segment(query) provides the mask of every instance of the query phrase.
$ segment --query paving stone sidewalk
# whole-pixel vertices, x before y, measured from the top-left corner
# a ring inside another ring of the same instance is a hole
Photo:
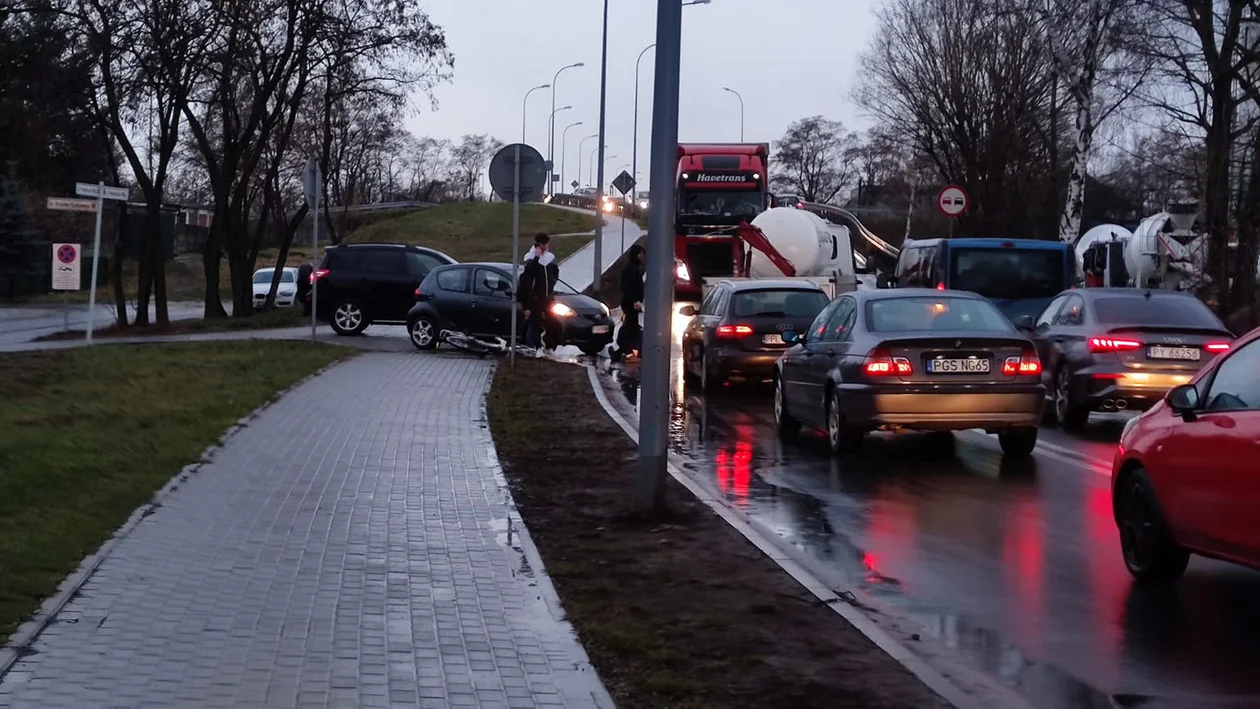
[[[82,708],[127,707],[612,707],[607,694],[552,598],[549,581],[531,563],[532,545],[522,542],[484,422],[483,403],[493,363],[442,355],[365,353],[298,387],[251,422],[117,546],[83,588],[0,683],[0,707]]]

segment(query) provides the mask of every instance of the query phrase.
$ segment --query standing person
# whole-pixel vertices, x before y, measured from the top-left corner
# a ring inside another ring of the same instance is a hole
[[[624,358],[636,354],[640,348],[642,331],[639,319],[644,297],[644,272],[643,257],[646,250],[638,244],[633,244],[626,253],[627,260],[621,275],[621,297],[622,323],[617,338],[617,349],[611,354],[614,359]]]
[[[547,326],[547,313],[550,307],[555,285],[559,277],[559,273],[554,254],[549,249],[549,236],[545,233],[539,233],[535,237],[533,246],[524,258],[524,263],[518,286],[518,298],[527,320],[526,337],[525,344],[535,349],[538,357],[542,357]]]

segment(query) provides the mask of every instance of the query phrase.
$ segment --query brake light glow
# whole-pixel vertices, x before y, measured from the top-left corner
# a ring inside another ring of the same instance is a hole
[[[414,292],[414,298],[419,299],[421,295],[421,290],[418,286]]]
[[[1209,343],[1204,346],[1204,349],[1210,352],[1217,353],[1229,351],[1230,347],[1230,343]]]
[[[891,357],[887,351],[877,350],[871,353],[870,358],[864,368],[867,375],[874,376],[886,376],[893,375],[904,376],[913,374],[914,370],[910,360],[904,357]]]
[[[1003,374],[1009,376],[1018,375],[1027,376],[1040,374],[1042,370],[1041,362],[1036,354],[1027,352],[1020,356],[1007,357],[1003,364]]]
[[[1101,337],[1093,337],[1088,340],[1088,347],[1091,352],[1099,353],[1129,351],[1138,349],[1143,345],[1140,341],[1128,339]]]
[[[941,291],[947,290],[946,289],[946,287],[944,283],[938,283],[936,286],[936,290]]]
[[[313,284],[319,279],[329,274],[329,269],[316,269],[311,272],[309,279],[310,283]]]
[[[753,327],[746,325],[722,325],[717,328],[717,336],[726,338],[739,337],[753,334]]]

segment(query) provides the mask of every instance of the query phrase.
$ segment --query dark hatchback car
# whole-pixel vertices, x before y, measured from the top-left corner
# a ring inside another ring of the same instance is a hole
[[[733,377],[749,379],[769,378],[779,357],[788,347],[781,336],[784,331],[805,329],[828,303],[827,295],[816,283],[792,280],[757,279],[720,281],[711,288],[698,309],[691,304],[679,310],[682,316],[693,316],[682,336],[682,354],[684,374],[700,383],[702,389],[709,390]]]
[[[998,435],[1003,452],[1024,457],[1034,450],[1046,392],[1040,381],[1041,366],[1033,345],[988,300],[971,293],[918,289],[851,292],[838,298],[819,314],[806,333],[789,332],[783,337],[793,345],[777,363],[774,410],[780,434],[788,437],[806,424],[826,429],[833,454],[858,446],[866,432],[877,430],[951,431],[978,428]]]
[[[440,330],[450,329],[485,338],[510,338],[512,305],[514,296],[511,265],[499,263],[472,263],[444,266],[435,269],[414,292],[415,303],[406,318],[412,344],[423,351],[437,348]],[[554,291],[554,299],[547,317],[558,345],[572,345],[589,355],[596,354],[612,341],[613,324],[607,307],[597,300],[579,293],[560,280]],[[518,338],[524,338],[526,320],[518,307]]]
[[[1176,386],[1186,383],[1214,356],[1228,351],[1234,336],[1209,308],[1190,293],[1126,288],[1086,288],[1066,291],[1058,295],[1037,319],[1018,323],[1022,328],[1029,329],[1045,368],[1043,375],[1052,402],[1051,414],[1064,429],[1080,429],[1093,411],[1148,410]]]
[[[328,247],[318,268],[312,272],[310,278],[316,289],[317,318],[330,324],[338,335],[358,335],[372,323],[403,325],[407,322],[408,313],[415,301],[415,289],[436,267],[456,263],[453,258],[437,250],[409,245],[385,244],[345,244]]]

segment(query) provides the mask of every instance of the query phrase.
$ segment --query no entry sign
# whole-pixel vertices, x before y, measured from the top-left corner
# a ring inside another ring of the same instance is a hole
[[[958,217],[966,211],[969,201],[968,195],[963,187],[956,185],[947,185],[938,193],[937,205],[942,214],[948,217]]]

